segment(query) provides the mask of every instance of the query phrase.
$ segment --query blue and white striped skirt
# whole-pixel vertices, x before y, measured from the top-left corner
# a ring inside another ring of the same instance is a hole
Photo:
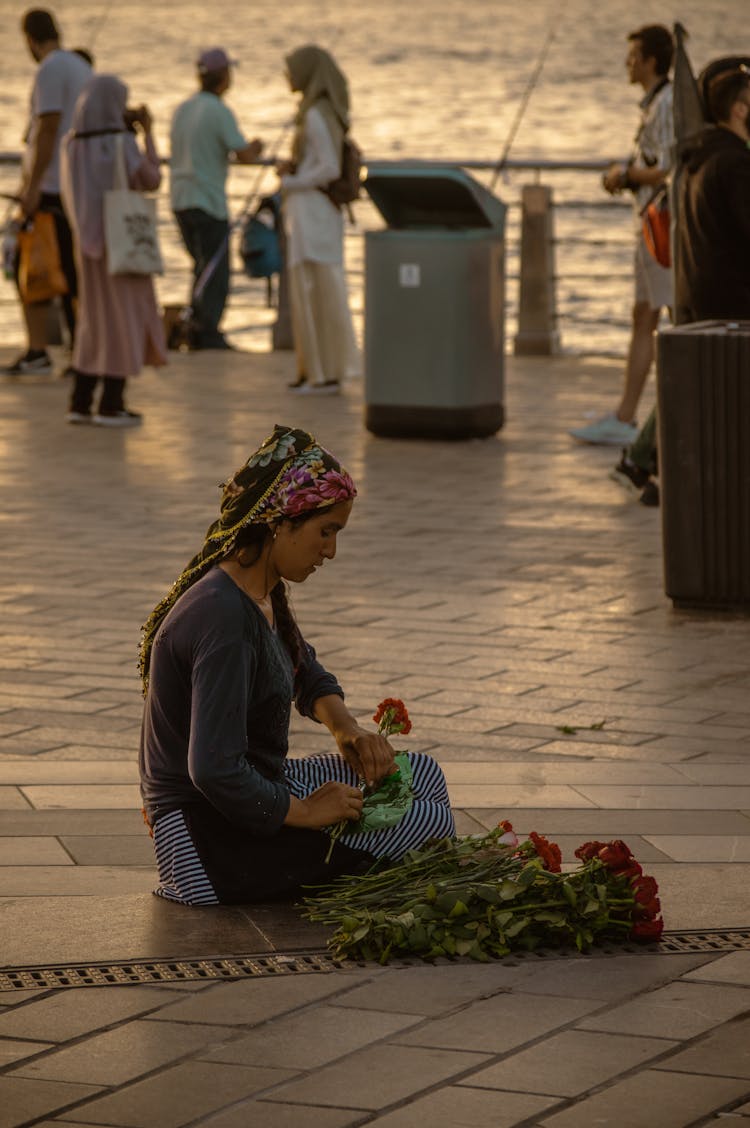
[[[445,779],[437,762],[426,754],[409,753],[414,799],[411,807],[398,824],[390,828],[363,834],[343,834],[338,841],[344,846],[363,851],[375,858],[400,859],[409,850],[420,846],[430,839],[453,836],[455,829]],[[218,904],[224,899],[218,895],[198,853],[182,810],[176,810],[159,818],[154,827],[154,844],[159,874],[159,886],[155,891],[157,895],[186,904],[199,905]],[[286,760],[284,768],[290,793],[301,800],[328,781],[343,782],[355,787],[360,783],[355,772],[337,753]],[[272,836],[257,843],[272,854],[274,841]],[[322,869],[317,881],[325,881],[327,874],[334,877],[334,872]],[[307,832],[327,839],[322,832]],[[309,868],[305,878],[309,882]]]

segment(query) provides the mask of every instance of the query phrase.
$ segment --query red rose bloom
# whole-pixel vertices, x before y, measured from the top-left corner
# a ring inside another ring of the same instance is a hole
[[[575,850],[575,856],[585,863],[598,856],[600,850],[606,844],[596,841],[592,841],[583,844]]]
[[[632,882],[636,902],[644,904],[655,898],[658,892],[658,885],[655,879],[650,876],[640,876],[637,881]]]
[[[404,702],[398,699],[386,698],[379,704],[372,720],[379,725],[379,729],[385,736],[393,733],[408,734],[411,730],[411,723]]]
[[[662,920],[655,920],[643,919],[635,922],[630,934],[633,939],[647,942],[659,940],[662,934],[664,926]]]
[[[639,878],[643,873],[641,865],[631,858],[630,864],[622,868],[619,868],[612,871],[616,876],[630,878],[630,879]]]
[[[542,858],[544,868],[550,872],[557,873],[561,871],[561,862],[562,858],[561,851],[558,845],[549,841],[547,838],[532,831],[529,836],[530,841],[532,842],[538,856]]]
[[[503,829],[505,833],[514,833],[514,829],[512,825],[509,820],[504,819],[499,822],[498,826]]]
[[[606,844],[599,850],[598,857],[610,870],[619,870],[625,867],[631,862],[632,856],[631,852],[627,845],[621,840],[615,840]]]
[[[636,918],[640,920],[647,919],[655,919],[661,911],[661,903],[659,897],[655,897],[647,902],[637,902],[634,911]]]

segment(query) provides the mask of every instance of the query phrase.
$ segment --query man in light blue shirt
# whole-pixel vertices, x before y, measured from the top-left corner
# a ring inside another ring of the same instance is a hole
[[[200,55],[197,62],[200,90],[176,109],[171,128],[171,204],[185,245],[194,262],[194,281],[191,299],[192,317],[191,349],[230,348],[219,326],[229,291],[229,224],[225,184],[230,157],[244,164],[256,163],[263,148],[259,140],[247,141],[240,131],[233,113],[222,101],[222,96],[230,87],[232,62],[222,48],[211,48]]]

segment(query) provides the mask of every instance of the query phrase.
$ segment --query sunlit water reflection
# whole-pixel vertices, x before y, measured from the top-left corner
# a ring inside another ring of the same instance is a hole
[[[240,61],[228,99],[247,135],[259,135],[273,148],[294,106],[283,76],[283,56],[302,42],[316,41],[333,50],[350,79],[355,136],[370,159],[408,157],[497,161],[552,27],[555,33],[514,142],[511,156],[548,159],[613,158],[627,155],[631,145],[639,90],[627,87],[623,64],[627,33],[644,22],[681,20],[690,32],[689,50],[696,71],[713,57],[735,52],[745,6],[740,0],[671,0],[658,8],[642,0],[623,6],[613,0],[549,0],[525,7],[509,0],[477,0],[459,5],[453,0],[363,0],[342,5],[325,0],[291,0],[272,8],[229,0],[214,6],[189,0],[164,0],[160,3],[63,0],[53,4],[68,46],[91,47],[99,70],[118,73],[130,84],[132,102],[147,101],[155,115],[157,140],[166,154],[170,113],[194,88],[193,62],[199,47],[221,43]],[[628,207],[592,208],[584,202],[600,202],[602,195],[595,173],[565,173],[547,177],[558,203],[574,202],[556,211],[558,303],[563,344],[567,351],[623,352],[630,295],[630,216]],[[19,151],[34,68],[17,29],[21,8],[1,0],[4,81],[0,93],[0,151]],[[243,278],[238,254],[233,249],[234,291],[225,322],[236,343],[248,348],[267,349],[273,313],[265,308],[265,284]],[[162,192],[161,208],[167,275],[157,283],[163,302],[183,302],[188,292],[187,263],[170,217],[166,191]],[[356,225],[347,233],[347,264],[355,319],[362,332],[363,230],[381,224],[375,209],[365,201],[356,207]],[[497,192],[511,204],[508,232],[508,337],[514,333],[517,268],[518,189],[532,174],[513,173],[499,182]],[[23,336],[12,284],[0,282],[0,328],[3,344],[19,344]],[[235,214],[258,183],[257,170],[239,169],[230,176],[230,189]],[[0,192],[13,189],[17,172],[0,166]],[[265,191],[275,185],[270,171],[258,185]]]

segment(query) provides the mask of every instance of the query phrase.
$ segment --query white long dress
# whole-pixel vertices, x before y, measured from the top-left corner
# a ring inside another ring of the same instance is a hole
[[[299,374],[313,384],[336,382],[360,373],[360,365],[349,306],[343,266],[343,220],[341,212],[320,189],[340,175],[341,165],[328,128],[321,113],[314,107],[307,112],[304,127],[304,154],[296,172],[282,177],[283,206],[293,334]]]

